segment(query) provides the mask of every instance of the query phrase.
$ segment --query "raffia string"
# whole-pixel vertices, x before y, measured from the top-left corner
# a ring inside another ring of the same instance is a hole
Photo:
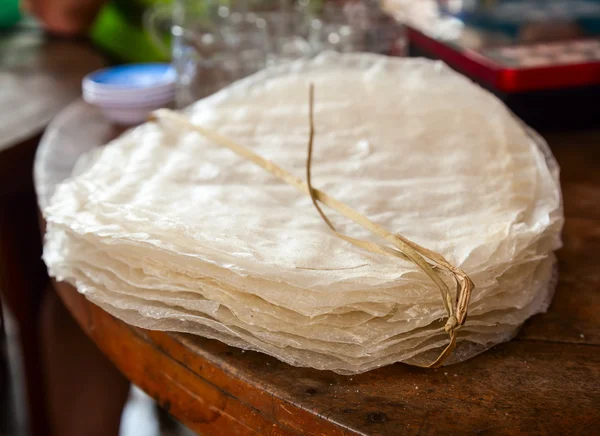
[[[450,355],[456,346],[457,332],[466,320],[469,301],[474,285],[466,273],[450,264],[444,257],[413,242],[398,234],[393,234],[370,220],[342,202],[313,187],[311,181],[311,171],[314,134],[314,88],[311,83],[309,91],[309,135],[305,182],[269,160],[263,158],[247,148],[218,133],[194,124],[178,113],[167,109],[161,109],[153,112],[152,118],[158,120],[168,120],[179,124],[183,127],[193,130],[215,143],[231,150],[269,172],[278,178],[310,196],[314,205],[322,219],[337,237],[367,251],[410,261],[419,267],[437,286],[441,294],[443,303],[448,316],[444,329],[448,334],[450,339],[448,344],[436,359],[424,367],[436,367],[441,365]],[[386,241],[393,246],[382,245],[369,241],[353,238],[338,232],[322,209],[319,203],[323,204],[365,228]],[[456,285],[456,295],[454,299],[442,276],[442,271],[451,274]]]

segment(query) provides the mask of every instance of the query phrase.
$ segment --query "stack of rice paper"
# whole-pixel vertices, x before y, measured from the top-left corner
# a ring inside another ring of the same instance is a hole
[[[52,275],[75,285],[87,298],[118,318],[140,327],[197,334],[241,348],[263,352],[291,364],[355,374],[398,361],[424,366],[434,360],[449,340],[444,328],[447,315],[438,288],[423,271],[409,261],[367,252],[337,237],[325,224],[306,193],[300,192],[251,162],[184,125],[159,119],[134,129],[107,145],[88,168],[59,186],[44,212],[47,224],[44,258]],[[559,247],[563,219],[558,167],[543,142],[519,122],[498,99],[440,63],[417,59],[388,58],[372,54],[326,54],[311,60],[304,60],[263,71],[194,104],[181,114],[190,123],[213,130],[302,178],[305,172],[308,134],[308,85],[315,86],[313,185],[384,227],[444,256],[451,264],[465,271],[475,284],[465,325],[458,331],[458,347],[445,364],[463,360],[512,337],[528,317],[546,310],[552,297],[555,272],[553,251]],[[329,210],[329,217],[341,233],[373,241],[370,231]],[[443,277],[453,292],[452,276]]]

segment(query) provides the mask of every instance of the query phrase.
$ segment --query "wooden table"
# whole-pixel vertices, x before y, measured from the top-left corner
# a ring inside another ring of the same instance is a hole
[[[32,171],[35,151],[41,134],[49,121],[67,105],[80,95],[81,80],[84,75],[102,66],[105,61],[84,42],[49,38],[36,28],[26,24],[9,32],[0,33],[0,290],[2,297],[17,321],[24,363],[32,434],[42,434],[46,431],[43,401],[42,377],[39,359],[38,314],[41,294],[47,283],[46,271],[41,259],[41,246],[36,199],[33,186]]]
[[[352,377],[337,375],[331,372],[292,367],[260,353],[242,351],[215,341],[189,335],[148,331],[127,325],[90,303],[68,284],[55,283],[59,294],[85,331],[126,376],[156,399],[163,407],[193,430],[207,435],[244,434],[281,435],[401,434],[416,435],[453,434],[599,434],[600,417],[600,148],[598,132],[552,136],[550,143],[561,167],[567,219],[564,234],[564,247],[560,252],[560,282],[551,309],[527,322],[518,337],[464,363],[435,370],[427,370],[397,364]],[[35,177],[40,204],[45,205],[57,182],[65,178],[78,155],[103,143],[115,133],[95,109],[79,101],[72,105],[52,123],[43,139],[36,160]]]

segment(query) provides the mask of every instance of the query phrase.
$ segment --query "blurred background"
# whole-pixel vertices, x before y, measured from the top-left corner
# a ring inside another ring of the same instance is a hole
[[[36,147],[49,121],[82,94],[86,102],[99,108],[117,132],[144,119],[149,111],[165,105],[181,108],[263,68],[312,56],[326,50],[345,52],[365,51],[391,56],[423,56],[444,61],[500,97],[512,110],[529,124],[539,129],[567,129],[598,125],[597,100],[600,95],[600,0],[120,0],[0,0],[0,302],[0,435],[49,434],[50,414],[68,423],[70,414],[47,405],[60,403],[60,395],[75,397],[87,387],[80,384],[52,397],[56,383],[66,386],[76,378],[79,362],[100,362],[103,358],[75,324],[50,287],[40,256],[41,250],[37,205],[30,175]],[[113,403],[114,423],[85,434],[158,435],[190,433],[138,389],[114,385],[125,404]],[[110,363],[84,367],[90,378],[100,384],[111,374]],[[131,86],[131,93],[115,95],[110,81]],[[135,64],[133,68],[96,71],[104,67]],[[90,420],[83,411],[77,418],[84,423]],[[149,70],[148,63],[163,65]],[[78,434],[65,430],[53,434]]]

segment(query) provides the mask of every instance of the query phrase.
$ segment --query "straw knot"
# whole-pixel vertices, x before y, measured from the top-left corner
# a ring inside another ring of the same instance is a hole
[[[314,88],[311,83],[309,95],[309,129],[308,152],[306,167],[306,183],[274,163],[258,155],[251,150],[217,133],[194,124],[182,116],[165,109],[154,112],[152,117],[159,120],[165,118],[179,122],[193,129],[214,142],[229,149],[259,166],[275,176],[310,196],[313,204],[325,223],[336,236],[347,242],[370,252],[410,261],[421,269],[439,289],[443,304],[448,316],[444,329],[448,333],[449,342],[435,361],[424,367],[433,368],[442,365],[456,347],[458,330],[466,321],[470,296],[475,286],[465,272],[452,265],[440,254],[417,244],[398,234],[393,234],[342,202],[313,187],[311,181],[311,168],[314,133],[313,107],[314,103]],[[387,241],[389,245],[384,245],[339,233],[322,209],[319,203],[326,205],[370,231],[377,236]],[[456,298],[453,297],[446,283],[442,278],[442,273],[451,274],[456,285]]]
[[[447,320],[444,329],[446,332],[457,331],[461,326],[458,322],[458,320],[455,315],[451,315]]]

